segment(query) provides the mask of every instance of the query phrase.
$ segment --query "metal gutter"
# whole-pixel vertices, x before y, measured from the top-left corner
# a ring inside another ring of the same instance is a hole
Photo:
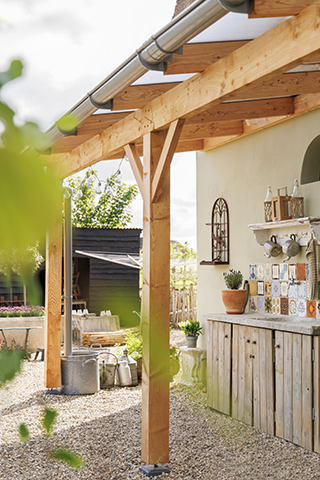
[[[157,70],[164,71],[166,67],[166,62],[170,61],[173,53],[182,53],[181,48],[184,44],[231,11],[242,13],[250,13],[252,8],[253,0],[196,0],[147,41],[131,56],[73,107],[65,116],[72,115],[78,124],[99,109],[112,109],[112,103],[114,96],[130,85],[149,70]],[[47,131],[48,142],[40,150],[46,150],[64,135],[76,135],[76,130],[68,132],[60,130],[56,124]]]

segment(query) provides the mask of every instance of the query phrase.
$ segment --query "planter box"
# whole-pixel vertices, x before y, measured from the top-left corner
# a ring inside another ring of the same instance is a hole
[[[35,352],[39,348],[44,348],[44,338],[45,316],[39,317],[14,317],[0,318],[0,328],[23,327],[43,327],[40,329],[30,330],[28,340],[28,348],[31,352]],[[5,334],[9,347],[11,344],[12,340],[14,340],[18,346],[24,346],[25,342],[26,331],[22,330],[12,331],[6,329]],[[2,335],[0,331],[0,339],[3,340]]]

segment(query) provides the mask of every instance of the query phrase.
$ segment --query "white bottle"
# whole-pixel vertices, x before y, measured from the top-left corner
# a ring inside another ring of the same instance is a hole
[[[132,385],[131,371],[127,361],[119,361],[118,364],[118,369],[120,385],[121,387],[130,386]]]
[[[271,187],[269,184],[267,191],[267,196],[266,194],[265,202],[271,202],[272,198],[272,192]]]

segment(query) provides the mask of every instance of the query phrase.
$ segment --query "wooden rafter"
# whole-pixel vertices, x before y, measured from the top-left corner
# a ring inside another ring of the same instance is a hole
[[[271,83],[283,73],[306,61],[311,60],[320,54],[320,38],[319,31],[320,5],[314,5],[301,12],[299,16],[291,18],[207,68],[202,74],[195,75],[190,79],[166,92],[149,103],[144,108],[132,113],[75,149],[69,154],[67,174],[70,174],[98,161],[105,159],[123,150],[124,145],[137,142],[145,133],[164,128],[178,118],[188,118],[198,114],[221,103],[236,98],[246,98],[246,94],[254,89],[258,93],[260,88],[267,83]]]
[[[299,14],[302,10],[315,3],[315,0],[254,0],[254,4],[252,13],[248,16],[251,18],[274,17],[288,16],[295,15]]]

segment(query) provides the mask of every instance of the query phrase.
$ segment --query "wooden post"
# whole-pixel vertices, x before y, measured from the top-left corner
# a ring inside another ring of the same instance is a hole
[[[61,345],[61,287],[62,265],[62,213],[57,219],[55,227],[47,234],[46,257],[46,276],[45,309],[46,313],[45,334],[45,388],[59,388],[61,385],[61,369],[60,365]]]
[[[143,342],[142,411],[142,460],[148,464],[169,463],[169,314],[170,274],[170,163],[164,168],[162,179],[162,189],[160,198],[152,202],[152,183],[161,152],[164,139],[164,132],[154,132],[144,136],[143,166],[144,170],[145,196],[143,218],[143,259],[142,316]]]

